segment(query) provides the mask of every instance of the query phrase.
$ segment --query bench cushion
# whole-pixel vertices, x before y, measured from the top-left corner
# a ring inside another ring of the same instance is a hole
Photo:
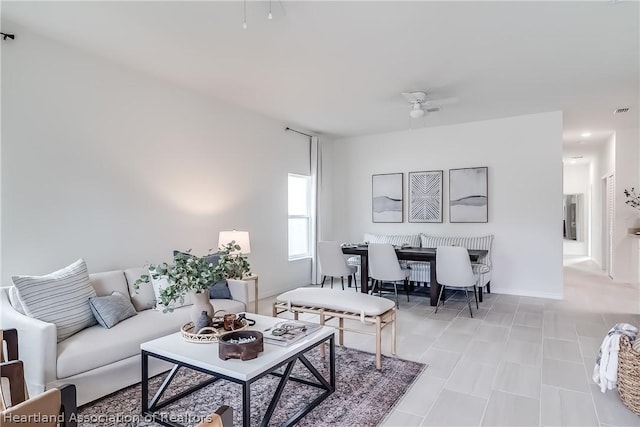
[[[486,265],[491,270],[491,251],[493,239],[493,235],[481,236],[436,236],[421,234],[420,237],[422,247],[429,248],[436,248],[440,246],[459,246],[474,250],[487,250],[488,252],[486,256],[480,258],[477,263]]]
[[[294,290],[283,293],[276,298],[277,301],[299,306],[308,306],[361,314],[368,316],[376,316],[384,313],[395,306],[395,302],[387,299],[362,293],[348,292],[340,290],[304,288],[299,288]]]

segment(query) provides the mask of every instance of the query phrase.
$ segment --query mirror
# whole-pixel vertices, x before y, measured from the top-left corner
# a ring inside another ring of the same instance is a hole
[[[563,213],[564,211],[563,220],[563,235],[564,239],[578,241],[583,241],[584,239],[583,233],[584,231],[582,224],[583,219],[582,218],[584,210],[583,194],[564,194]]]

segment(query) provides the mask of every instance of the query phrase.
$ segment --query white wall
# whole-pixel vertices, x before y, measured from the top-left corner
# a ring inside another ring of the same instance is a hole
[[[562,114],[558,112],[547,113],[457,125],[349,138],[337,140],[333,147],[333,230],[325,232],[325,237],[345,241],[361,241],[364,232],[409,234],[423,232],[444,235],[474,235],[495,234],[493,257],[494,269],[492,281],[492,292],[553,297],[561,297],[563,280],[562,261]],[[390,224],[371,223],[371,174],[405,172],[405,198],[406,196],[406,172],[445,169],[444,195],[445,219],[444,224],[418,224],[414,223]],[[485,224],[452,224],[448,222],[448,168],[489,166],[489,222]]]
[[[578,207],[580,211],[576,214],[580,216],[578,219],[577,237],[577,241],[563,239],[563,253],[566,255],[588,255],[589,241],[589,234],[588,232],[590,219],[589,215],[590,195],[590,181],[589,172],[590,166],[587,162],[582,164],[563,164],[563,191],[565,195],[582,194],[582,205]]]
[[[614,257],[613,268],[613,277],[616,281],[633,283],[640,282],[638,275],[640,256],[638,252],[637,238],[630,236],[628,232],[629,228],[640,227],[640,211],[625,204],[624,190],[632,187],[639,188],[640,184],[637,177],[640,166],[637,160],[640,146],[638,129],[622,129],[616,131],[615,142],[615,222],[613,238]]]
[[[265,296],[310,282],[310,260],[287,261],[287,173],[309,173],[309,140],[284,130],[285,125],[132,71],[83,52],[41,38],[22,28],[14,42],[2,44],[2,283],[7,284],[12,274],[43,274],[85,257],[90,271],[104,271],[169,260],[174,249],[192,248],[198,255],[216,247],[219,230],[250,230],[252,251],[250,258],[254,272],[260,275],[260,294]]]

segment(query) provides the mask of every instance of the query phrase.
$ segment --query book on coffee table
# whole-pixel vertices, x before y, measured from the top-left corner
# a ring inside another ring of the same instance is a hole
[[[314,333],[320,329],[321,325],[315,323],[296,320],[286,320],[278,323],[268,330],[263,332],[263,341],[266,343],[282,346],[288,346]]]

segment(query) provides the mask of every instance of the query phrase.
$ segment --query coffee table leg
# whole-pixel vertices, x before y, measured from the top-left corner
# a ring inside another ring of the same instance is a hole
[[[246,382],[243,385],[243,426],[248,427],[250,426],[251,420],[250,385],[250,383]]]
[[[142,413],[145,414],[148,412],[148,355],[145,351],[141,351],[141,379],[142,409]]]

